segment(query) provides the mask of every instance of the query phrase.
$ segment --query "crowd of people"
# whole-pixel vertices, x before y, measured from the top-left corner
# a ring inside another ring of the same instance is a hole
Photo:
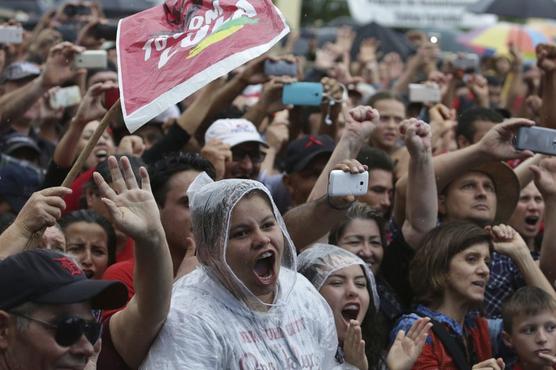
[[[383,49],[379,41],[370,37],[356,46],[354,29],[339,27],[336,40],[320,45],[313,39],[304,55],[292,55],[297,34],[269,52],[209,84],[130,134],[119,117],[112,119],[69,186],[60,186],[107,112],[106,93],[119,87],[115,43],[97,31],[106,20],[95,2],[71,1],[48,13],[24,35],[22,43],[0,45],[0,370],[95,369],[393,369],[546,370],[556,368],[556,158],[513,146],[518,129],[536,126],[556,127],[556,45],[538,44],[535,63],[526,63],[512,45],[509,54],[481,57],[475,67],[461,62],[470,56],[446,54],[419,29],[406,32],[416,52],[406,57]],[[282,102],[283,87],[301,81],[321,83],[324,93],[320,106],[289,105]],[[332,170],[369,175],[366,195],[332,195],[328,189]],[[109,62],[105,69],[75,68],[74,57],[85,50],[106,50]],[[54,106],[52,97],[62,88],[76,85],[82,94],[80,102],[68,107]],[[275,76],[264,73],[267,60],[296,64],[297,76]],[[441,98],[416,102],[408,91],[411,83],[438,90]]]

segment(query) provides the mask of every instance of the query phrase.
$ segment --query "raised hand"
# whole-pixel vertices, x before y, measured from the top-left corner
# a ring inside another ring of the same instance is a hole
[[[542,160],[539,166],[531,166],[530,169],[533,172],[535,184],[541,193],[545,201],[552,198],[553,200],[556,196],[556,157],[549,157]]]
[[[34,193],[29,198],[20,211],[14,222],[14,224],[21,233],[29,237],[34,233],[54,224],[61,216],[62,212],[66,206],[63,197],[71,194],[72,190],[65,187],[50,187]]]
[[[211,162],[215,169],[216,179],[217,180],[223,179],[225,174],[226,168],[226,163],[232,161],[232,153],[229,145],[226,144],[219,140],[211,140],[205,144],[205,145],[201,150],[201,155],[205,158]]]
[[[345,361],[361,370],[368,370],[368,363],[365,351],[365,342],[362,338],[361,328],[359,322],[355,320],[350,320],[343,343],[344,357]]]
[[[143,242],[147,241],[155,243],[157,239],[164,235],[160,219],[159,210],[151,191],[150,182],[147,171],[144,167],[140,168],[141,185],[138,184],[127,157],[121,157],[119,166],[115,157],[109,156],[108,163],[112,179],[110,187],[98,172],[93,173],[94,180],[99,189],[102,201],[107,207],[117,228],[135,240]]]
[[[508,256],[511,257],[517,256],[519,252],[529,252],[527,245],[519,234],[510,226],[501,224],[494,226],[488,226],[484,228],[491,234],[495,251]]]
[[[84,125],[91,121],[100,119],[105,115],[107,111],[103,104],[104,102],[104,92],[118,86],[115,82],[104,82],[102,83],[96,83],[90,86],[82,100],[78,108],[73,121],[79,124]]]
[[[547,73],[556,71],[556,45],[550,44],[539,44],[536,46],[537,66],[542,70]]]
[[[378,123],[380,118],[379,112],[375,109],[369,106],[359,106],[350,110],[346,116],[346,123],[344,133],[344,135],[350,135],[358,137],[366,142]]]
[[[397,333],[395,340],[390,349],[387,355],[386,361],[387,365],[390,370],[410,370],[421,353],[427,337],[432,326],[429,318],[421,318],[415,321],[407,333],[401,330]]]
[[[482,154],[487,158],[494,160],[525,159],[534,155],[534,153],[528,150],[520,151],[514,148],[513,143],[513,139],[519,127],[530,127],[535,124],[533,121],[522,118],[513,118],[506,120],[502,123],[496,125],[485,134],[477,144]]]
[[[431,130],[429,125],[423,121],[413,118],[402,121],[400,127],[400,131],[404,138],[406,146],[411,157],[417,157],[420,155],[426,155],[427,153],[431,153]]]
[[[145,144],[143,138],[137,135],[127,135],[123,137],[118,146],[117,151],[118,154],[125,154],[134,156],[141,157],[145,149]]]
[[[44,88],[48,89],[55,86],[59,86],[68,81],[73,80],[80,74],[86,73],[86,70],[82,69],[75,69],[73,66],[73,62],[75,55],[83,51],[84,49],[69,42],[63,42],[56,45],[50,49],[45,65],[43,73],[41,76],[42,80],[42,84]]]

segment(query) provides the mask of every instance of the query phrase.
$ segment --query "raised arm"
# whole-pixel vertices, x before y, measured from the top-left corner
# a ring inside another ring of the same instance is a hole
[[[91,86],[83,98],[74,117],[71,121],[67,130],[56,147],[53,156],[53,162],[58,166],[62,168],[69,168],[72,164],[79,153],[77,153],[77,149],[82,131],[89,122],[102,118],[107,111],[103,105],[103,94],[105,91],[118,86],[112,82],[106,82],[104,83],[97,83]]]
[[[513,138],[517,129],[523,126],[530,126],[535,125],[533,121],[520,118],[514,118],[497,125],[490,129],[480,141],[466,148],[440,155],[433,158],[433,165],[438,189],[442,189],[461,174],[486,162],[506,160],[519,158],[525,159],[534,155],[531,151],[519,151],[514,148],[513,143]],[[403,224],[405,217],[405,209],[407,181],[407,176],[403,176],[396,184],[396,194],[397,198],[394,210],[394,216],[398,225]]]
[[[405,143],[410,155],[409,167],[407,185],[407,190],[406,219],[402,226],[402,232],[405,240],[414,248],[418,246],[423,236],[435,227],[437,222],[438,205],[438,201],[435,177],[432,161],[431,136],[431,130],[429,125],[422,121],[413,118],[402,122],[401,128],[402,134],[405,134]]]
[[[26,111],[45,93],[51,88],[62,84],[75,78],[80,73],[84,73],[84,70],[76,70],[72,66],[74,55],[82,50],[82,49],[68,42],[63,42],[55,46],[50,50],[43,73],[35,79],[22,87],[0,97],[0,125],[3,126],[9,125],[12,119],[21,115]]]
[[[21,252],[28,246],[29,242],[32,238],[33,234],[55,224],[57,220],[61,217],[62,210],[66,207],[63,197],[67,195],[71,194],[71,189],[63,187],[52,187],[33,193],[21,209],[13,223],[0,235],[0,260],[17,253]]]
[[[359,152],[363,146],[368,140],[379,119],[379,115],[378,111],[368,106],[359,106],[350,110],[346,116],[346,125],[344,131],[340,140],[336,146],[325,168],[318,178],[308,198],[309,201],[321,198],[327,193],[328,179],[329,173],[335,166],[343,161],[356,158]]]
[[[537,60],[537,64],[544,73],[543,78],[543,84],[542,99],[543,103],[541,109],[541,122],[542,126],[553,128],[556,128],[556,107],[554,103],[556,99],[556,45],[548,44],[539,44],[536,48]]]
[[[533,166],[530,168],[535,177],[535,183],[542,195],[545,203],[545,207],[544,224],[545,226],[539,264],[541,269],[553,287],[556,281],[556,158],[552,157],[542,161],[540,166]]]
[[[493,238],[494,249],[498,252],[510,257],[517,266],[523,277],[527,285],[537,287],[544,290],[556,300],[556,293],[551,285],[531,255],[529,248],[521,237],[512,227],[505,225],[499,225],[488,228]]]
[[[144,167],[140,168],[141,186],[138,185],[127,157],[122,157],[119,167],[115,157],[109,157],[108,161],[112,179],[111,187],[107,184],[99,173],[94,172],[94,178],[104,202],[113,218],[117,228],[123,231],[135,241],[135,264],[134,277],[135,295],[125,309],[116,313],[110,320],[109,327],[114,346],[127,365],[137,369],[147,354],[152,342],[164,323],[169,310],[173,275],[173,267],[165,234],[160,219],[159,211],[151,191],[148,173]]]

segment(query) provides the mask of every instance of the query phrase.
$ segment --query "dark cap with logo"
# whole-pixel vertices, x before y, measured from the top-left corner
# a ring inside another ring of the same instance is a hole
[[[85,302],[89,302],[92,308],[99,309],[114,309],[125,305],[127,300],[127,288],[121,282],[113,281],[87,279],[76,263],[70,258],[60,253],[49,250],[38,249],[22,252],[7,258],[0,262],[0,309],[9,310],[22,304],[30,302],[41,304],[69,304]]]
[[[317,135],[319,136],[308,135],[295,140],[289,143],[286,154],[285,165],[285,171],[289,174],[301,171],[316,157],[322,154],[326,154],[330,155],[334,150],[335,146],[334,140],[328,135]]]

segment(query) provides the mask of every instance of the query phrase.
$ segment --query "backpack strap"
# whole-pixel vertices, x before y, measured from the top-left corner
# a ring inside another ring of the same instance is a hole
[[[444,326],[440,323],[436,321],[431,319],[433,325],[432,330],[440,340],[448,353],[452,358],[456,366],[460,370],[469,370],[472,368],[469,364],[465,354],[465,350],[462,345],[457,339],[450,335]]]

